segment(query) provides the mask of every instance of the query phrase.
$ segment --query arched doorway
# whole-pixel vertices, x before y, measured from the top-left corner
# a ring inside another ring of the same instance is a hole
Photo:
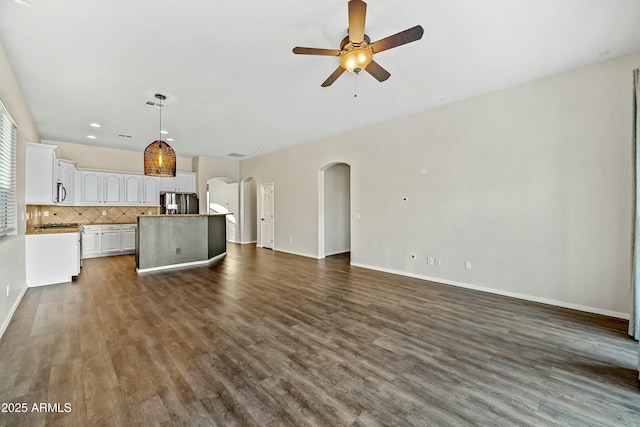
[[[351,235],[350,208],[351,193],[350,164],[336,162],[324,166],[319,172],[318,231],[318,258],[347,252],[351,252]]]
[[[226,216],[227,230],[227,241],[234,242],[239,242],[239,228],[237,224],[238,212],[238,183],[226,177],[215,177],[207,180],[207,213],[224,213],[231,212],[231,214]]]

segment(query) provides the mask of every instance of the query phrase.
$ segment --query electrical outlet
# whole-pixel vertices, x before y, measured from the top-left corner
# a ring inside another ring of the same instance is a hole
[[[49,212],[48,211],[44,211],[43,214],[44,217],[48,217],[49,216]]]
[[[441,266],[441,259],[439,258],[435,258],[435,265],[437,266]]]
[[[417,257],[418,256],[414,253],[410,253],[409,256],[410,259],[416,259]]]
[[[354,213],[353,214],[353,219],[358,220],[361,218],[361,214],[358,212]]]
[[[426,174],[428,173],[428,169],[427,168],[423,168],[419,170],[419,174]]]
[[[434,263],[434,257],[430,256],[427,258],[427,262],[429,265],[433,265]]]
[[[107,212],[105,211],[103,211],[101,212],[102,216],[106,216],[107,214]]]
[[[10,292],[10,285],[7,285],[6,288],[6,293],[7,297],[9,296]]]
[[[465,264],[465,269],[467,270],[471,270],[471,263],[470,261],[466,261]]]
[[[293,238],[289,237],[289,243],[292,243],[293,242]]]

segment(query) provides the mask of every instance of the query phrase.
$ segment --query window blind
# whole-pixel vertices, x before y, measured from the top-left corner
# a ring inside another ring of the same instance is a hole
[[[16,150],[17,128],[3,104],[0,101],[0,237],[13,233],[16,229]]]

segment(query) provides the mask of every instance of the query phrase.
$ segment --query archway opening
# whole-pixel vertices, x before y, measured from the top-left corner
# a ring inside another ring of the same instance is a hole
[[[207,213],[231,213],[226,215],[227,241],[232,242],[239,242],[239,228],[237,223],[238,213],[238,183],[226,177],[215,177],[207,180]]]
[[[318,253],[318,258],[351,252],[351,223],[350,219],[351,203],[351,174],[350,165],[343,163],[333,163],[321,168],[319,175],[319,209],[318,216],[319,220]]]

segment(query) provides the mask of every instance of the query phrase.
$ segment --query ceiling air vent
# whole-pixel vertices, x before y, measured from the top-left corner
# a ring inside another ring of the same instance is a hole
[[[153,108],[158,108],[160,105],[161,104],[153,101],[146,101],[145,106]],[[164,107],[166,107],[166,104],[163,104]]]
[[[130,135],[122,134],[117,135],[122,138],[126,138],[129,139],[133,137]]]
[[[233,152],[235,153],[231,153],[226,156],[230,157],[234,157],[239,158],[247,156],[244,154],[237,153]]]

